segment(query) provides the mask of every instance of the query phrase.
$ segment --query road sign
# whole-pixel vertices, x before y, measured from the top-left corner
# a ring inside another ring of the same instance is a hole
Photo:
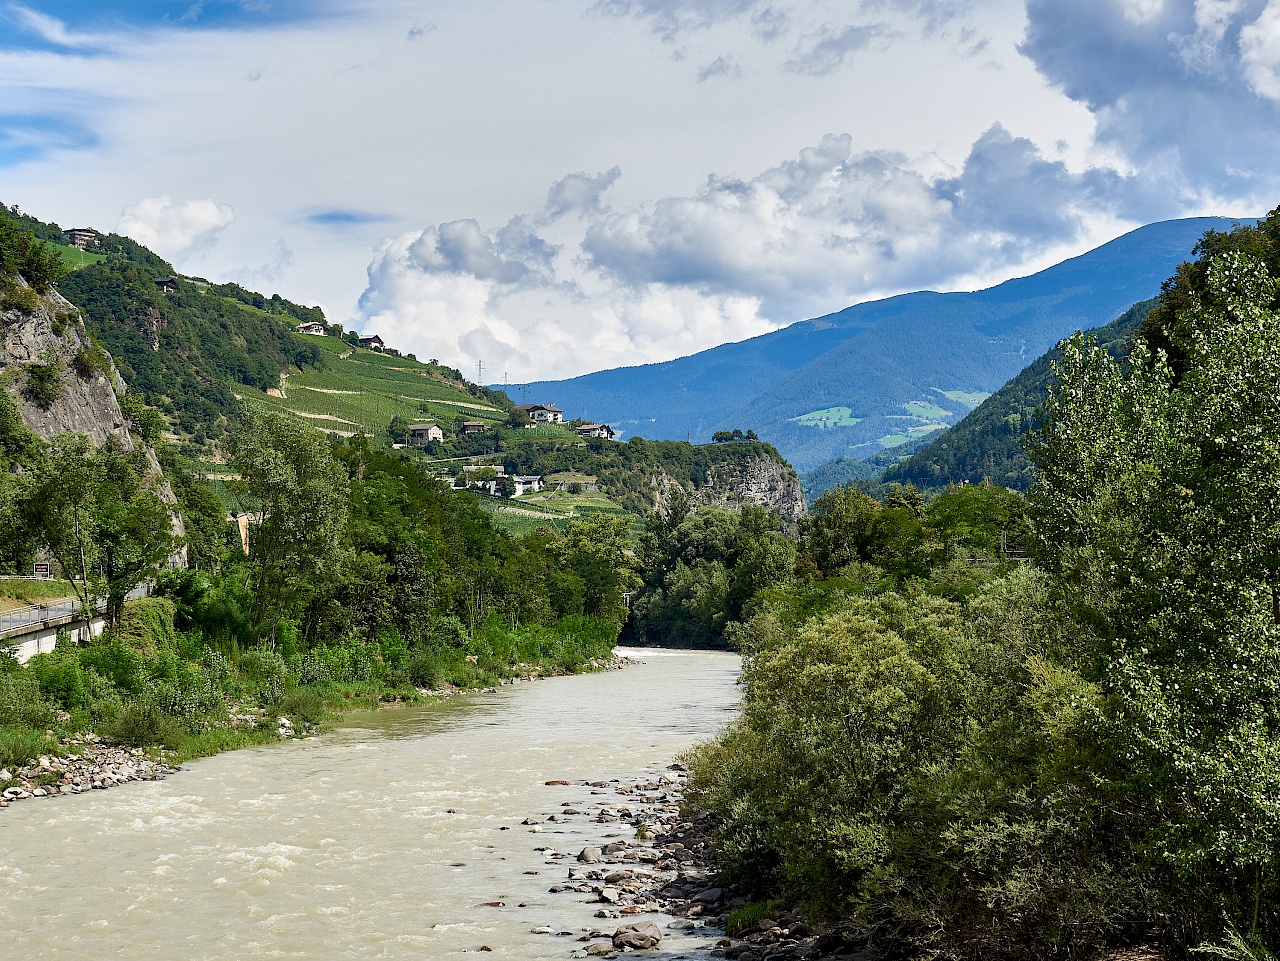
[[[42,578],[49,578],[51,575],[50,564],[46,562],[36,562],[33,566],[33,573],[35,577]]]

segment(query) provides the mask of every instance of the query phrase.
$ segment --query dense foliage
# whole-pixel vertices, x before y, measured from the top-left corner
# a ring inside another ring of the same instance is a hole
[[[1038,474],[1025,505],[1018,494],[979,484],[954,488],[927,502],[904,489],[881,504],[850,488],[824,496],[804,532],[797,578],[763,592],[738,637],[746,656],[744,712],[723,734],[691,755],[695,804],[719,815],[722,871],[760,897],[794,897],[817,915],[847,919],[875,949],[968,958],[1095,957],[1110,948],[1149,944],[1177,957],[1199,946],[1244,958],[1280,949],[1280,434],[1277,280],[1261,257],[1208,244],[1167,336],[1178,369],[1140,338],[1126,361],[1084,336],[1063,344],[1030,453]],[[1033,561],[1011,564],[1010,537],[1021,530]]]
[[[323,353],[305,338],[295,337],[288,322],[180,279],[175,293],[165,294],[154,284],[157,278],[171,275],[171,268],[150,263],[152,255],[131,242],[115,246],[118,237],[105,238],[102,248],[112,254],[104,262],[80,268],[62,282],[61,292],[83,310],[89,331],[109,350],[127,383],[145,402],[168,416],[177,429],[201,443],[208,437],[220,437],[234,421],[238,404],[232,392],[237,384],[265,390],[278,387],[282,373],[305,366],[320,367]]]

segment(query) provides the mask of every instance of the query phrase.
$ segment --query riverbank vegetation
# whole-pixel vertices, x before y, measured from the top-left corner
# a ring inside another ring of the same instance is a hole
[[[122,597],[173,550],[174,540],[159,498],[126,469],[132,456],[111,446],[95,452],[73,435],[26,447],[24,468],[9,500],[15,566],[36,549],[55,550],[76,573],[82,601],[107,595],[113,622],[104,636],[80,648],[66,641],[20,668],[8,658],[0,670],[0,750],[12,763],[33,744],[87,729],[129,745],[166,747],[181,756],[203,754],[278,735],[279,716],[297,725],[317,723],[327,710],[385,699],[414,700],[422,689],[489,687],[509,678],[597,669],[609,661],[625,614],[621,594],[633,582],[626,521],[601,515],[516,538],[499,532],[473,498],[434,479],[404,456],[371,447],[363,438],[340,442],[282,415],[245,410],[231,444],[239,520],[228,524],[224,505],[168,451],[164,456],[186,526],[184,542],[193,566],[160,573],[151,598],[125,605]],[[83,455],[70,466],[65,453]]]
[[[1038,476],[1027,497],[974,484],[914,506],[900,491],[881,505],[848,488],[820,499],[801,543],[796,575],[753,598],[735,638],[746,656],[742,716],[690,757],[693,805],[718,817],[721,871],[760,898],[802,903],[813,916],[841,921],[877,953],[957,958],[1089,958],[1141,945],[1173,958],[1200,951],[1239,958],[1270,958],[1280,947],[1280,441],[1277,268],[1280,258],[1279,210],[1261,225],[1207,238],[1197,264],[1174,277],[1125,361],[1080,336],[1062,346],[1055,386],[1027,447]],[[1008,537],[1021,526],[1029,560],[1019,562]]]

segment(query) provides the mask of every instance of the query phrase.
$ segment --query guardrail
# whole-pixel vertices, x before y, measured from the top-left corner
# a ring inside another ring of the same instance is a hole
[[[26,633],[21,629],[42,625],[50,621],[78,614],[82,611],[82,605],[79,599],[74,597],[55,600],[49,603],[33,605],[0,613],[0,638],[13,633]],[[145,582],[128,593],[127,599],[137,599],[149,596],[152,584]],[[95,599],[94,614],[98,614],[105,610],[107,602],[106,596],[101,596]]]

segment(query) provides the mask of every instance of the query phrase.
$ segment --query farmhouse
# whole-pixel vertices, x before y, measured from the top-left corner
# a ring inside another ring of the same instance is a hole
[[[563,423],[563,410],[553,405],[535,404],[518,405],[519,409],[524,410],[534,424]]]
[[[382,339],[377,334],[372,335],[363,335],[358,338],[358,342],[359,346],[380,351],[386,348]]]
[[[541,491],[543,486],[542,476],[536,475],[514,475],[511,479],[513,483],[513,491],[512,496],[518,497],[528,492],[535,493]]]
[[[463,421],[460,426],[460,433],[464,435],[483,432],[487,429],[487,425],[482,421]]]
[[[156,278],[153,282],[157,288],[166,294],[170,294],[176,292],[178,288],[176,279],[172,277]]]
[[[303,334],[323,336],[327,334],[327,332],[324,324],[314,321],[310,321],[299,324],[298,331]]]
[[[588,437],[610,439],[614,439],[615,433],[608,424],[582,424],[574,429],[580,437]]]
[[[89,246],[99,245],[98,232],[90,228],[73,228],[63,231],[64,236],[70,246],[83,250]]]
[[[434,423],[409,424],[409,442],[415,446],[424,446],[431,441],[443,441],[444,437],[442,429]]]

